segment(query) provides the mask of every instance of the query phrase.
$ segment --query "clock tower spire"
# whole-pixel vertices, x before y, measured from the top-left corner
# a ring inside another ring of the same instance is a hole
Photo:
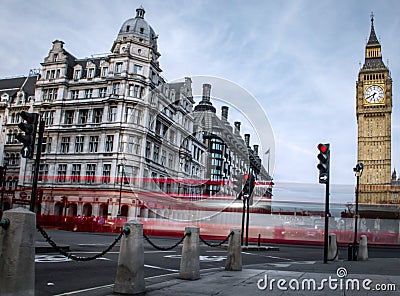
[[[356,113],[358,128],[358,162],[364,163],[364,170],[360,182],[365,190],[360,192],[360,202],[371,203],[379,203],[387,199],[387,193],[391,180],[391,124],[392,102],[392,81],[389,70],[383,62],[382,57],[381,45],[376,36],[374,25],[374,16],[371,12],[371,28],[369,38],[365,48],[365,60],[363,65],[358,74],[358,80],[356,84]]]

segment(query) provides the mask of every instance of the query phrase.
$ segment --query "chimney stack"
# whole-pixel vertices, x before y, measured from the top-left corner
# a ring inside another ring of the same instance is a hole
[[[240,134],[241,121],[240,123],[240,121],[236,121],[235,123],[234,121],[235,130],[235,134]]]
[[[255,156],[258,156],[259,149],[259,145],[253,145],[253,149]]]
[[[227,121],[228,119],[228,113],[229,107],[227,106],[222,106],[221,109],[221,113],[222,119]]]
[[[250,134],[246,134],[244,135],[246,146],[249,147],[250,147]]]
[[[210,102],[211,85],[212,84],[203,84],[203,90],[202,99],[203,101]]]

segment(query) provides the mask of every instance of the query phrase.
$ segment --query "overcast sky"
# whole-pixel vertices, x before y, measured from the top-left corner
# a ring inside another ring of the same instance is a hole
[[[82,1],[12,0],[2,0],[0,15],[0,78],[27,74],[31,68],[38,68],[50,49],[55,38],[64,41],[64,47],[77,58],[109,52],[123,22],[136,15],[135,9],[142,4],[146,11],[145,18],[159,36],[158,47],[161,54],[160,62],[164,76],[168,81],[185,76],[200,75],[216,76],[235,82],[254,96],[264,108],[274,132],[276,145],[276,163],[273,178],[278,182],[317,183],[317,143],[322,142],[331,143],[331,182],[337,184],[355,184],[355,178],[352,169],[356,165],[357,136],[355,109],[355,85],[359,68],[359,63],[363,63],[365,46],[370,30],[370,13],[374,11],[376,35],[380,38],[385,64],[388,58],[393,81],[394,107],[392,117],[392,167],[400,168],[399,141],[399,102],[398,98],[400,77],[400,1],[298,0],[288,1],[201,1],[165,0],[143,1],[121,1],[91,0]]]

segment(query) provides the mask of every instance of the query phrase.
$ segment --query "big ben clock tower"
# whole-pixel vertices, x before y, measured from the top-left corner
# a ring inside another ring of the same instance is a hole
[[[365,50],[365,61],[358,75],[358,80],[356,84],[356,112],[358,128],[358,162],[364,163],[364,169],[360,180],[361,188],[359,197],[359,201],[363,203],[383,203],[388,197],[391,178],[391,124],[392,102],[392,81],[388,67],[384,63],[382,59],[381,46],[376,36],[374,25],[374,17],[371,13],[371,28],[370,35]]]

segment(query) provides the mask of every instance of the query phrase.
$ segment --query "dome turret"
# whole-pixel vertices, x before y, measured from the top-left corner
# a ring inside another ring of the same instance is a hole
[[[113,46],[112,51],[114,50],[116,43],[123,41],[131,41],[135,39],[141,42],[147,43],[151,46],[153,50],[157,52],[157,39],[158,37],[151,26],[147,22],[144,18],[145,12],[144,8],[141,6],[136,9],[136,17],[126,20],[122,25],[117,37],[117,39]]]

